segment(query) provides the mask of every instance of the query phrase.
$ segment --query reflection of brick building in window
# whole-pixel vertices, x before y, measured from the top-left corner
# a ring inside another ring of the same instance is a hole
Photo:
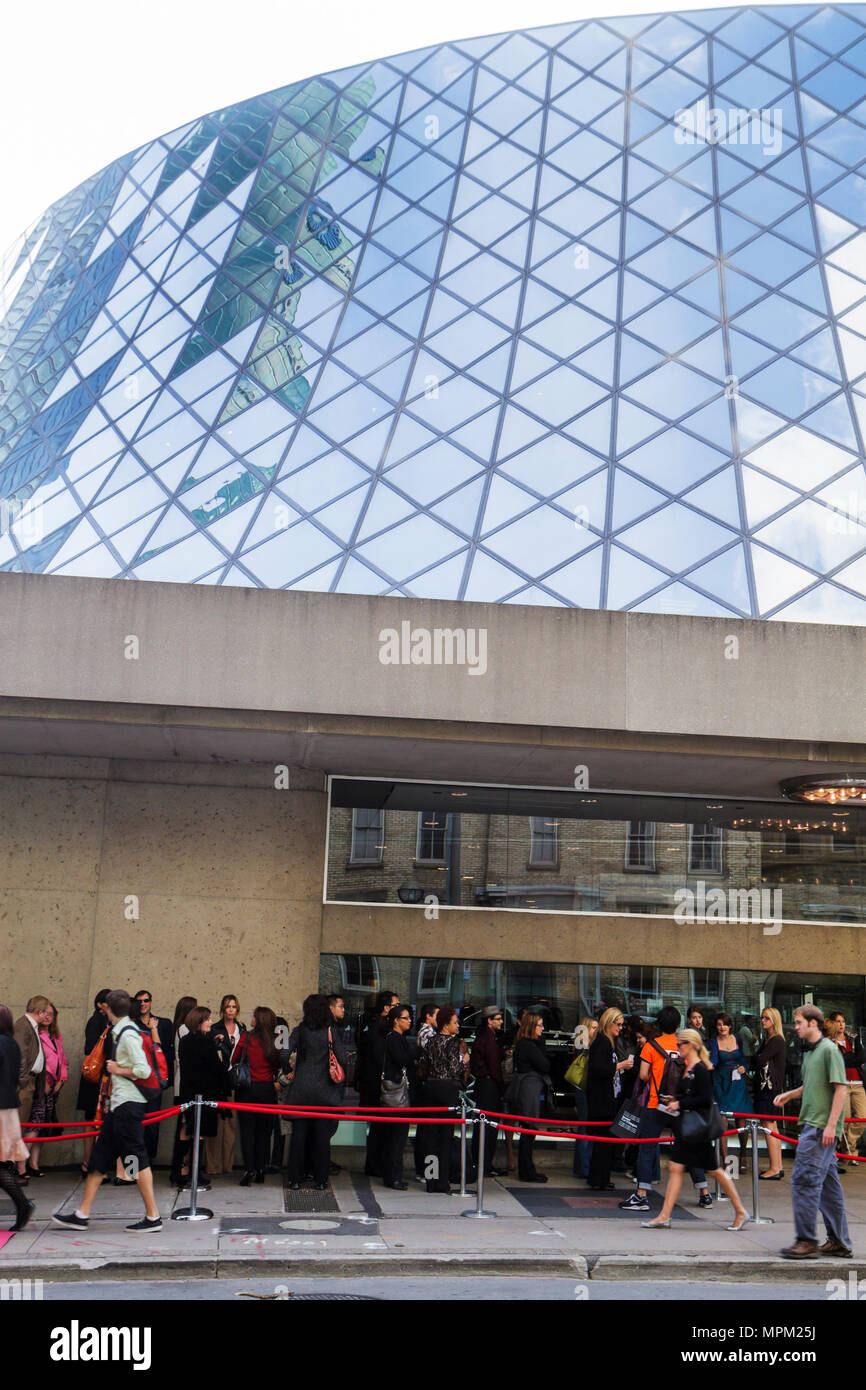
[[[400,901],[398,890],[411,881],[420,886],[422,896],[435,895],[441,902],[464,906],[530,908],[558,911],[673,913],[675,891],[705,873],[712,873],[714,885],[748,888],[761,886],[760,833],[701,830],[697,841],[685,825],[632,821],[571,820],[551,817],[404,811],[365,813],[335,807],[331,810],[327,898],[339,901]],[[358,854],[361,823],[370,855],[373,836],[382,847],[379,859],[364,859]],[[369,825],[364,817],[376,814],[382,820]]]

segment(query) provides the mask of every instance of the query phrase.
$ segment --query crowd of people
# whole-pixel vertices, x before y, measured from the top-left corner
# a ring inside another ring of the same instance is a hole
[[[651,1020],[610,1008],[580,1021],[572,1040],[573,1057],[556,1103],[552,1094],[552,1065],[541,1008],[523,1007],[509,1029],[503,1007],[493,1003],[477,1013],[472,1038],[463,1037],[457,1010],[451,1004],[421,1006],[418,1015],[391,990],[381,991],[354,1036],[341,995],[309,995],[295,1029],[269,1007],[257,1006],[246,1026],[236,994],[223,995],[217,1018],[192,995],[179,999],[172,1018],[155,1013],[152,991],[99,990],[85,1030],[85,1059],[76,1103],[86,1122],[100,1117],[101,1127],[84,1139],[84,1195],[76,1212],[54,1215],[55,1224],[85,1230],[101,1182],[138,1186],[146,1212],[130,1229],[149,1232],[161,1228],[152,1180],[161,1124],[144,1122],[174,1101],[233,1099],[239,1109],[201,1107],[198,1185],[206,1189],[215,1175],[232,1173],[238,1137],[242,1156],[241,1186],[265,1182],[268,1170],[281,1170],[288,1136],[288,1185],[324,1188],[337,1171],[329,1150],[339,1119],[316,1113],[323,1108],[340,1111],[358,1095],[360,1108],[383,1113],[368,1126],[364,1173],[393,1190],[405,1190],[404,1166],[413,1108],[428,1107],[438,1123],[417,1123],[412,1155],[415,1179],[432,1192],[448,1193],[459,1176],[460,1148],[453,1127],[462,1096],[471,1089],[472,1105],[492,1117],[485,1131],[484,1168],[492,1176],[514,1171],[523,1183],[547,1182],[535,1161],[536,1133],[541,1118],[562,1118],[562,1089],[571,1095],[576,1119],[596,1123],[596,1137],[574,1139],[572,1169],[594,1191],[612,1191],[615,1171],[631,1176],[634,1190],[618,1204],[625,1211],[650,1212],[649,1193],[661,1175],[658,1143],[611,1143],[608,1128],[626,1107],[638,1117],[637,1139],[658,1140],[673,1128],[664,1207],[646,1226],[667,1227],[687,1170],[702,1208],[713,1205],[707,1178],[714,1178],[732,1202],[734,1231],[749,1220],[730,1179],[724,1137],[719,1155],[703,1121],[710,1112],[774,1115],[802,1091],[786,1090],[787,1046],[779,1011],[762,1009],[762,1042],[748,1058],[730,1015],[720,1011],[707,1028],[699,1006],[689,1008],[683,1030],[679,1011],[668,1004]],[[794,1025],[804,1049],[801,1124],[819,1134],[799,1146],[791,1183],[799,1190],[798,1245],[817,1248],[802,1183],[792,1182],[809,1157],[811,1189],[826,1189],[836,1245],[849,1247],[836,1158],[828,1127],[852,1156],[864,1143],[863,1050],[838,1011],[827,1016],[809,1004],[795,1011]],[[56,1124],[57,1099],[70,1074],[55,1006],[45,996],[36,995],[18,1021],[0,1004],[0,1184],[16,1203],[16,1230],[25,1226],[33,1209],[22,1189],[39,1176],[40,1125]],[[170,1181],[182,1189],[192,1181],[194,1132],[190,1109],[174,1118]],[[778,1125],[768,1119],[766,1182],[784,1177]],[[480,1161],[481,1123],[474,1124],[471,1167]],[[823,1092],[815,1080],[817,1043],[822,1041]],[[266,1109],[276,1103],[304,1111],[289,1118]],[[749,1161],[740,1129],[740,1172]],[[496,1165],[503,1135],[505,1168]]]

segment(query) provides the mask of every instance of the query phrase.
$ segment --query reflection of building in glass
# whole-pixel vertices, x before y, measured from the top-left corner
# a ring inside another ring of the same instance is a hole
[[[810,816],[809,828],[787,830],[738,824],[730,828],[699,822],[690,825],[632,820],[575,820],[548,815],[514,816],[391,810],[366,811],[333,806],[331,812],[327,897],[339,901],[397,902],[401,886],[411,881],[442,903],[467,907],[508,907],[555,911],[672,914],[677,890],[701,882],[726,890],[782,889],[782,915],[790,920],[866,921],[866,834],[852,812]],[[805,817],[793,816],[791,823],[805,827]]]
[[[303,80],[205,116],[124,156],[54,204],[11,252],[2,273],[0,499],[6,503],[0,566],[24,571],[726,615],[866,621],[866,489],[862,465],[866,404],[866,318],[860,161],[866,128],[863,14],[804,6],[588,21],[449,44]],[[27,526],[38,507],[39,536]]]

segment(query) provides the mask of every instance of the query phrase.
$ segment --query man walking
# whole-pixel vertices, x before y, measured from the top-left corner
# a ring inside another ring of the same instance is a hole
[[[145,1206],[145,1219],[125,1227],[132,1232],[157,1232],[163,1227],[154,1196],[152,1169],[145,1142],[142,1122],[146,1109],[146,1103],[134,1080],[144,1080],[150,1075],[151,1067],[145,1054],[140,1031],[129,1019],[132,1000],[126,990],[111,990],[105,1001],[108,1019],[112,1026],[108,1040],[113,1057],[105,1064],[112,1081],[104,1118],[91,1154],[83,1199],[80,1207],[72,1215],[54,1214],[51,1222],[64,1229],[87,1230],[93,1200],[105,1174],[112,1171],[118,1158],[129,1173],[134,1176]]]
[[[794,1010],[794,1026],[803,1046],[802,1087],[776,1096],[774,1103],[780,1109],[790,1100],[801,1099],[799,1119],[800,1133],[791,1179],[791,1188],[796,1236],[795,1243],[780,1252],[787,1259],[811,1259],[822,1254],[850,1258],[852,1254],[842,1188],[837,1171],[836,1148],[843,1131],[843,1115],[847,1093],[844,1062],[837,1045],[822,1034],[823,1013],[816,1005],[806,1004]],[[820,1208],[828,1238],[819,1249],[817,1238],[817,1213]]]

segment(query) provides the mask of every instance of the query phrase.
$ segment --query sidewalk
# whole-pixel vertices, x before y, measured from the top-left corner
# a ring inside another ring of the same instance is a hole
[[[617,1192],[595,1193],[570,1175],[570,1155],[560,1149],[536,1154],[549,1179],[545,1186],[519,1183],[511,1176],[485,1183],[484,1206],[496,1219],[464,1218],[461,1213],[475,1210],[475,1196],[429,1194],[412,1179],[406,1193],[390,1191],[362,1175],[363,1154],[356,1150],[333,1151],[345,1170],[332,1180],[331,1192],[284,1193],[280,1175],[268,1174],[265,1185],[239,1188],[240,1173],[214,1178],[212,1190],[198,1196],[215,1218],[195,1224],[168,1220],[173,1207],[188,1205],[189,1196],[170,1189],[165,1170],[157,1170],[157,1195],[165,1224],[161,1233],[145,1237],[126,1232],[124,1224],[142,1215],[138,1194],[106,1185],[98,1193],[89,1231],[82,1233],[54,1228],[48,1219],[54,1210],[75,1210],[84,1182],[76,1172],[51,1172],[25,1189],[38,1208],[26,1230],[8,1240],[0,1252],[0,1278],[35,1276],[48,1280],[201,1278],[273,1275],[276,1284],[291,1276],[425,1273],[572,1276],[576,1279],[653,1279],[790,1280],[817,1282],[866,1276],[866,1164],[842,1176],[855,1258],[790,1262],[777,1256],[780,1248],[793,1242],[789,1182],[792,1159],[786,1159],[785,1181],[760,1184],[761,1214],[775,1219],[771,1226],[748,1225],[741,1234],[726,1231],[732,1210],[726,1201],[700,1211],[688,1180],[670,1230],[647,1231],[640,1224],[649,1216],[618,1211],[617,1202],[632,1189],[626,1178],[616,1178]],[[751,1176],[738,1182],[745,1206],[751,1211]],[[10,1205],[4,1197],[0,1221],[5,1227]],[[661,1206],[660,1188],[652,1198],[654,1214]]]

